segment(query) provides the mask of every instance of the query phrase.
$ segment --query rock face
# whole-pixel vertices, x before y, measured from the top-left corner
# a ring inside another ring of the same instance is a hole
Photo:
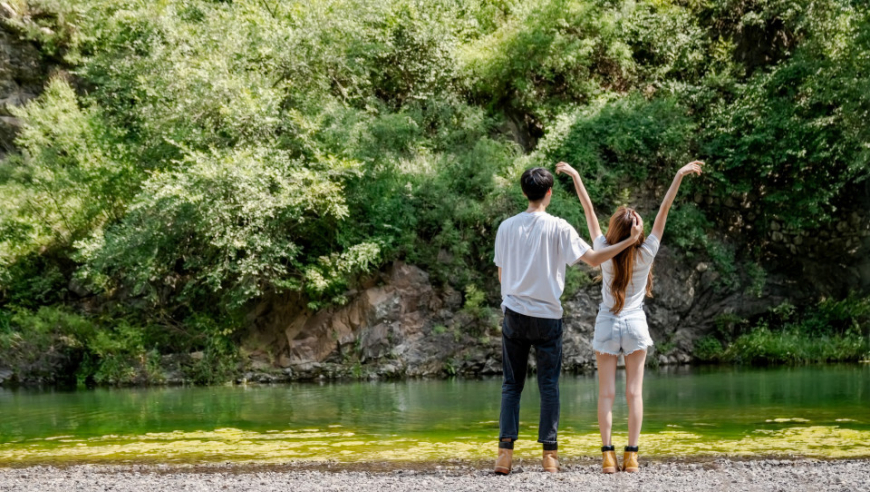
[[[676,257],[668,246],[663,244],[657,256],[654,268],[654,297],[645,299],[645,308],[651,335],[656,345],[649,350],[648,356],[660,364],[690,363],[695,340],[708,333],[725,314],[750,319],[763,313],[771,306],[782,302],[786,299],[771,292],[761,297],[744,292],[723,294],[717,283],[718,275],[706,262],[692,262]],[[591,345],[598,307],[602,299],[600,282],[586,286],[564,303],[565,311],[565,342],[563,366],[573,370],[594,368],[595,358]],[[661,354],[663,347],[668,354]]]
[[[430,283],[427,273],[417,267],[398,262],[364,284],[347,305],[312,313],[294,296],[266,301],[256,308],[251,316],[253,328],[244,345],[255,366],[282,370],[285,376],[295,378],[358,376],[428,376],[461,373],[483,373],[501,370],[496,363],[490,361],[500,349],[497,339],[490,336],[494,330],[480,332],[480,322],[460,311],[461,296],[449,289],[436,291]],[[493,319],[490,328],[497,327]]]
[[[29,23],[33,21],[26,13],[18,12],[8,3],[0,1],[0,159],[15,149],[15,139],[24,124],[21,120],[12,115],[10,108],[21,106],[41,94],[46,82],[53,73],[61,69],[59,60],[50,60],[44,57],[35,43],[24,38],[11,21]]]
[[[0,160],[6,154],[14,150],[14,140],[23,123],[11,114],[10,108],[23,105],[40,94],[54,67],[52,63],[44,61],[39,50],[32,42],[25,40],[11,27],[5,21],[18,15],[12,7],[4,3],[0,7]]]
[[[310,378],[431,376],[500,374],[502,367],[500,333],[501,317],[494,313],[490,318],[478,319],[461,310],[461,296],[455,291],[434,289],[425,272],[418,267],[397,262],[358,291],[348,305],[312,313],[306,309],[298,298],[288,297],[266,301],[251,313],[252,329],[244,345],[255,369],[245,379],[262,380],[271,371],[266,381]],[[692,265],[674,261],[664,245],[657,264],[656,297],[647,301],[647,312],[653,338],[659,344],[668,346],[668,354],[655,360],[665,364],[689,363],[694,340],[713,326],[721,313],[729,312],[742,317],[750,317],[765,311],[775,299],[738,294],[718,296],[715,285],[716,275],[703,263]],[[601,299],[600,284],[589,284],[565,302],[563,366],[566,371],[594,370],[595,357],[591,347],[595,319]],[[529,367],[536,367],[532,356]],[[650,357],[658,355],[653,347]]]

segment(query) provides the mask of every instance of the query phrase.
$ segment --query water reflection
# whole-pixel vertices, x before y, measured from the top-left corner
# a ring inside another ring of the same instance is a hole
[[[391,455],[429,459],[447,456],[473,456],[492,442],[497,434],[500,379],[476,380],[328,383],[259,387],[166,388],[71,391],[0,390],[0,462],[32,459],[133,459],[151,456],[163,459],[296,459],[300,458],[389,459]],[[870,454],[867,449],[856,445],[870,438],[870,371],[867,364],[764,369],[679,367],[650,371],[645,382],[644,448],[651,453],[703,452],[707,453],[788,452],[789,447],[820,456],[853,456]],[[562,383],[562,447],[583,454],[593,454],[597,445],[596,404],[597,387],[594,375],[565,376]],[[531,452],[536,452],[537,388],[531,379],[521,404],[522,436]],[[619,397],[613,413],[617,438],[624,433],[627,408]],[[622,373],[618,385],[625,385]]]

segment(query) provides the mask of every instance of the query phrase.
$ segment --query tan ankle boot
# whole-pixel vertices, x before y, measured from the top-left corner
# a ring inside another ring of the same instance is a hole
[[[494,471],[496,474],[505,475],[509,474],[512,469],[512,461],[513,449],[507,449],[499,448],[498,457],[495,464]]]
[[[626,446],[624,454],[623,465],[623,470],[630,473],[636,472],[639,470],[638,457],[638,447],[632,447]]]
[[[607,474],[611,474],[616,472],[619,468],[614,448],[613,446],[602,446],[603,460],[603,473]]]
[[[545,472],[556,473],[559,471],[558,454],[557,450],[544,450],[543,453],[542,465]]]

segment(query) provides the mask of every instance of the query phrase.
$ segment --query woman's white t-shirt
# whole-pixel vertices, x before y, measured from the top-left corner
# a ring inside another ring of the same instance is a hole
[[[502,307],[524,315],[540,318],[561,319],[563,312],[560,301],[564,287],[566,266],[575,264],[590,248],[588,244],[580,238],[576,230],[566,221],[543,212],[523,212],[502,222],[496,235],[494,263],[502,268],[501,291],[503,300]]]
[[[660,245],[660,241],[656,236],[651,234],[645,240],[641,246],[637,248],[635,261],[631,279],[626,288],[623,312],[639,308],[642,306],[646,290],[647,278]],[[601,264],[602,274],[602,290],[603,306],[610,310],[616,304],[611,292],[611,285],[613,277],[613,263],[611,259]],[[599,235],[593,242],[593,250],[600,250],[610,245],[604,235]]]

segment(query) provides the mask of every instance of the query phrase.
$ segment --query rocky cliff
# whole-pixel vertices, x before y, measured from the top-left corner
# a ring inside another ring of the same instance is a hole
[[[42,93],[45,82],[60,66],[58,60],[46,59],[36,43],[26,37],[21,26],[27,26],[37,30],[41,29],[50,32],[49,28],[36,26],[29,17],[17,11],[7,3],[0,1],[0,161],[8,153],[14,149],[14,140],[22,125],[21,121],[13,116],[10,111],[10,107],[21,106]]]

